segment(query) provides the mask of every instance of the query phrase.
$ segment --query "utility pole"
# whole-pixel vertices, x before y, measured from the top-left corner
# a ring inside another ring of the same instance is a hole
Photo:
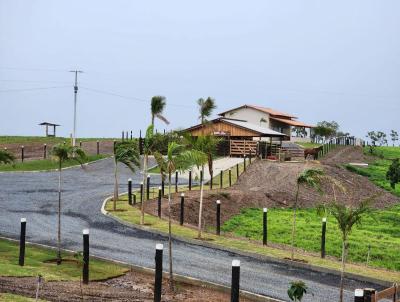
[[[78,73],[83,73],[83,71],[79,70],[73,70],[69,71],[75,73],[75,77],[74,92],[74,114],[73,133],[72,144],[75,148],[76,144],[76,124],[77,116],[76,118],[77,108],[77,101],[78,83]]]

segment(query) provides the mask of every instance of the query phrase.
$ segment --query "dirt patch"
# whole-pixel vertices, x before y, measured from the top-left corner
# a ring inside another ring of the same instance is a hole
[[[125,275],[120,277],[101,282],[92,282],[88,285],[82,285],[82,294],[79,282],[68,282],[64,281],[52,282],[44,282],[40,291],[40,298],[49,301],[63,301],[67,302],[84,301],[153,301],[154,275],[136,272],[130,272]],[[203,302],[220,301],[230,301],[230,294],[216,291],[206,287],[193,286],[185,283],[176,283],[176,293],[169,292],[168,287],[168,279],[163,279],[163,286],[162,301],[185,301],[192,302],[199,301]],[[17,294],[34,298],[36,287],[36,278],[32,277],[17,278],[15,277],[0,277],[0,292]],[[250,302],[246,298],[240,301]]]
[[[252,164],[233,187],[226,189],[220,189],[204,192],[203,210],[204,216],[203,224],[205,229],[215,225],[216,207],[216,200],[221,200],[221,218],[222,222],[239,213],[241,209],[252,207],[290,207],[294,203],[296,191],[296,179],[303,170],[309,168],[322,168],[326,174],[340,183],[344,191],[337,188],[333,188],[331,183],[327,181],[322,184],[324,194],[322,195],[313,189],[301,187],[299,202],[300,207],[312,207],[318,204],[331,201],[336,197],[338,201],[354,206],[364,199],[375,196],[374,207],[383,208],[398,203],[399,198],[378,187],[366,178],[351,172],[340,166],[339,163],[357,162],[368,160],[362,153],[362,148],[341,148],[333,151],[331,157],[325,160],[329,163],[313,161],[290,163],[283,163],[258,160]],[[185,192],[185,211],[184,222],[194,226],[198,225],[199,191]],[[180,199],[179,194],[174,194],[172,204],[172,216],[174,220],[179,220],[180,210]],[[146,207],[146,211],[157,216],[157,201],[149,201]],[[167,199],[163,198],[162,215],[168,218]]]
[[[334,150],[322,158],[321,163],[328,165],[338,165],[352,163],[368,163],[373,161],[375,157],[367,156],[365,155],[361,146],[351,147],[344,147],[340,146],[335,150]]]

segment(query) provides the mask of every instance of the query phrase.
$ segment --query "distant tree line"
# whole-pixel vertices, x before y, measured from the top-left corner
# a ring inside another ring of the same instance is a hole
[[[313,141],[318,143],[322,143],[332,138],[337,137],[346,137],[350,136],[350,133],[339,130],[340,128],[339,124],[335,121],[320,121],[322,122],[318,122],[316,127],[314,127],[312,132],[311,137]]]

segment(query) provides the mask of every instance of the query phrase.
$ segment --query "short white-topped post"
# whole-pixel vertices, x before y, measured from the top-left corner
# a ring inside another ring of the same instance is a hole
[[[162,286],[162,279],[163,259],[163,244],[156,244],[155,265],[155,275],[154,296],[154,301],[156,302],[160,302],[161,300]]]
[[[232,263],[232,272],[231,291],[231,302],[239,302],[239,298],[240,280],[240,260],[233,260]]]
[[[19,264],[20,266],[24,266],[25,254],[26,236],[26,218],[21,218],[20,223],[20,232],[19,257]]]
[[[82,272],[83,276],[83,282],[84,284],[88,284],[89,282],[89,229],[83,229],[82,234],[83,232],[83,268]]]

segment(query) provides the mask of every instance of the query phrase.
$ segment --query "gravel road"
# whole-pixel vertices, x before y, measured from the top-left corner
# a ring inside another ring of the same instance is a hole
[[[113,161],[108,159],[88,165],[85,169],[75,168],[63,171],[63,201],[62,232],[63,248],[81,251],[82,229],[90,227],[91,237],[91,253],[98,256],[106,257],[148,267],[154,267],[155,243],[168,243],[165,237],[126,227],[101,214],[100,209],[103,201],[113,190]],[[334,301],[338,299],[338,276],[293,268],[286,265],[261,261],[215,249],[207,248],[174,240],[174,263],[176,273],[226,285],[230,283],[230,266],[233,259],[241,259],[241,288],[253,292],[287,300],[287,289],[290,281],[301,279],[305,281],[314,296],[309,295],[302,301]],[[0,235],[17,239],[19,232],[19,222],[21,217],[27,217],[27,236],[29,241],[56,246],[56,220],[58,175],[54,172],[42,172],[38,173],[0,173]],[[372,287],[379,288],[377,285],[347,280],[346,301],[353,301],[352,295],[354,288]],[[137,185],[141,180],[140,173],[133,174],[121,166],[120,184],[121,190],[125,190],[127,180],[130,176]],[[157,183],[157,177],[152,177],[153,181]],[[164,265],[167,269],[167,256]]]

